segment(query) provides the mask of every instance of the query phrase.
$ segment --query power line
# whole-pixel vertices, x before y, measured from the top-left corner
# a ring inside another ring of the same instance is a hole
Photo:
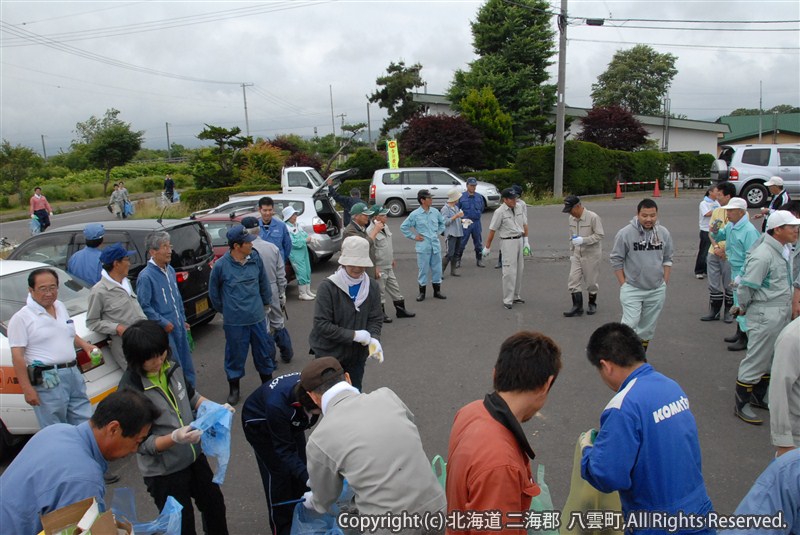
[[[72,55],[113,66],[142,73],[193,82],[219,84],[238,85],[242,82],[236,82],[204,79],[160,71],[136,65],[93,53],[68,45],[62,44],[32,32],[19,28],[13,26],[0,20],[0,28],[7,32],[29,40],[35,43]]]
[[[707,49],[730,50],[730,49],[741,50],[758,50],[793,51],[800,50],[800,47],[762,47],[740,46],[708,45],[671,44],[669,43],[648,43],[640,42],[634,43],[625,41],[605,40],[586,39],[570,38],[568,41],[596,43],[623,44],[642,44],[656,46],[686,48]]]
[[[686,19],[653,19],[631,18],[614,18],[610,17],[604,19],[605,21],[622,22],[651,22],[674,23],[687,23],[710,24],[775,24],[800,23],[800,20],[708,20]],[[587,18],[585,17],[568,17],[571,18]]]
[[[132,2],[130,3],[113,5],[108,7],[79,12],[41,19],[29,21],[23,21],[20,25],[30,25],[43,22],[68,18],[110,10],[128,7],[142,2]]]
[[[266,6],[252,6],[212,12],[203,14],[178,17],[168,19],[101,28],[92,30],[80,30],[50,34],[41,36],[64,43],[96,38],[101,38],[142,33],[195,25],[267,13],[302,8],[336,0],[323,0],[315,2],[301,2],[297,3],[283,2]],[[5,39],[0,47],[9,47],[30,46],[28,42],[23,38],[16,39]]]
[[[796,32],[800,31],[800,28],[720,28],[708,28],[686,27],[668,27],[631,25],[619,24],[619,25],[609,24],[602,27],[629,29],[667,30],[678,31],[703,31],[724,32],[728,31],[737,32]]]

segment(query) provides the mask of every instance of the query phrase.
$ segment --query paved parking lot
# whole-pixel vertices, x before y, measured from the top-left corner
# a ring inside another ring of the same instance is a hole
[[[542,412],[524,427],[539,461],[547,467],[547,481],[556,507],[562,507],[567,497],[575,442],[582,431],[599,424],[599,415],[613,394],[585,358],[584,347],[593,329],[606,322],[620,320],[618,286],[608,263],[603,263],[597,315],[566,319],[560,314],[570,306],[566,285],[569,262],[567,216],[561,213],[561,206],[529,207],[530,234],[534,255],[525,265],[523,296],[528,302],[509,311],[501,306],[500,270],[494,270],[495,250],[483,270],[476,267],[469,245],[459,279],[446,278],[441,289],[448,299],[416,303],[416,265],[412,242],[398,232],[402,219],[390,219],[398,265],[397,271],[408,307],[418,316],[384,325],[382,340],[386,360],[382,365],[369,361],[363,387],[368,391],[384,386],[392,388],[414,412],[427,455],[446,454],[450,425],[457,409],[491,391],[492,367],[502,340],[520,330],[539,330],[554,338],[563,349],[563,369]],[[773,455],[768,426],[754,427],[739,421],[733,414],[733,392],[740,353],[729,353],[721,339],[734,331],[734,326],[718,322],[699,322],[707,307],[707,282],[694,279],[693,269],[697,246],[697,193],[690,197],[659,199],[660,221],[671,231],[677,252],[665,308],[647,356],[656,369],[678,381],[687,393],[700,431],[705,479],[716,510],[730,514]],[[255,461],[236,417],[231,456],[224,487],[231,533],[268,533],[264,496]],[[223,402],[228,392],[222,366],[224,346],[221,317],[196,332],[197,349],[194,356],[200,393],[214,400]],[[292,364],[281,364],[278,373],[298,371],[308,362],[308,339],[314,303],[298,301],[294,284],[289,290],[289,327],[297,353]],[[615,233],[633,217],[639,197],[629,196],[622,200],[590,199],[584,204],[602,217],[606,233],[604,257],[609,253]],[[155,508],[145,490],[133,457],[114,466],[124,477],[115,485],[135,488],[140,515],[146,518],[155,516]],[[335,260],[316,268],[311,279],[313,288],[336,267]],[[248,363],[242,391],[248,394],[259,385],[254,368]],[[485,237],[491,212],[483,218]]]

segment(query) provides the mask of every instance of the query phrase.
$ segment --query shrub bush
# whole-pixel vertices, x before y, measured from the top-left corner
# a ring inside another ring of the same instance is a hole
[[[280,191],[280,184],[252,184],[250,185],[244,185],[212,189],[190,189],[181,193],[181,203],[185,204],[193,211],[211,208],[228,201],[230,195],[250,191]]]
[[[497,169],[493,170],[479,171],[464,173],[460,174],[464,178],[472,176],[479,180],[487,182],[496,186],[500,191],[515,184],[521,185],[524,190],[530,189],[527,185],[521,173],[516,169]]]

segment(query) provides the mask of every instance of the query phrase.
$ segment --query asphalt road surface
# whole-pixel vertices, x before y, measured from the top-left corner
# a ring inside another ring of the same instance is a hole
[[[521,330],[536,330],[553,337],[562,347],[563,368],[541,413],[523,426],[539,461],[546,466],[546,477],[556,509],[563,506],[568,495],[574,448],[580,432],[599,425],[599,416],[613,394],[586,359],[584,347],[593,329],[621,317],[617,283],[607,260],[603,263],[597,315],[565,319],[562,314],[571,304],[566,284],[569,267],[567,214],[561,214],[561,206],[529,207],[530,239],[534,255],[525,262],[523,298],[528,302],[508,310],[502,308],[500,270],[493,269],[498,249],[494,249],[485,269],[476,268],[471,244],[467,249],[460,278],[445,277],[442,289],[448,300],[427,299],[416,304],[416,264],[412,240],[404,239],[398,230],[402,219],[391,219],[398,275],[408,306],[418,316],[384,325],[381,339],[386,359],[383,364],[368,361],[364,383],[365,392],[386,386],[394,390],[414,413],[428,458],[446,453],[452,419],[459,408],[491,391],[492,369],[502,340]],[[697,206],[700,198],[696,195],[660,198],[660,222],[671,231],[676,251],[666,303],[648,353],[649,362],[659,371],[679,382],[688,395],[699,428],[705,482],[717,512],[730,514],[773,456],[768,421],[761,428],[743,423],[733,413],[736,372],[743,353],[728,353],[722,338],[734,332],[734,324],[698,321],[707,309],[707,281],[694,279],[693,268],[698,245]],[[255,458],[243,435],[238,413],[234,421],[231,458],[223,488],[231,533],[244,534],[269,533],[265,500]],[[228,392],[223,370],[224,338],[220,317],[193,332],[197,346],[194,357],[200,393],[213,400],[224,402]],[[309,361],[308,346],[314,303],[299,301],[294,283],[288,291],[289,329],[294,342],[295,358],[290,364],[281,364],[277,374],[298,371]],[[587,200],[584,205],[601,215],[605,229],[604,258],[610,251],[615,233],[633,218],[639,197],[629,196],[621,200]],[[115,486],[135,489],[140,517],[150,519],[156,514],[133,457],[116,463],[113,469],[123,476]],[[245,396],[258,386],[258,376],[249,360],[241,388]],[[336,259],[313,269],[312,288],[336,268]],[[482,217],[485,238],[491,211]]]

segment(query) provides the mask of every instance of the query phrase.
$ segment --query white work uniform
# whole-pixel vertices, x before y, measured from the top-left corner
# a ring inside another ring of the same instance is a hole
[[[585,283],[588,294],[597,294],[598,288],[599,267],[602,256],[602,240],[604,236],[604,232],[601,219],[597,214],[584,208],[583,212],[580,218],[569,215],[570,236],[581,236],[584,242],[580,245],[575,245],[570,242],[570,270],[568,282],[568,289],[570,293],[577,293],[582,291],[582,283]]]
[[[521,299],[522,276],[524,267],[523,250],[524,227],[527,223],[527,213],[525,206],[518,203],[513,210],[503,203],[494,213],[489,227],[501,241],[503,304],[512,305],[515,299]]]

